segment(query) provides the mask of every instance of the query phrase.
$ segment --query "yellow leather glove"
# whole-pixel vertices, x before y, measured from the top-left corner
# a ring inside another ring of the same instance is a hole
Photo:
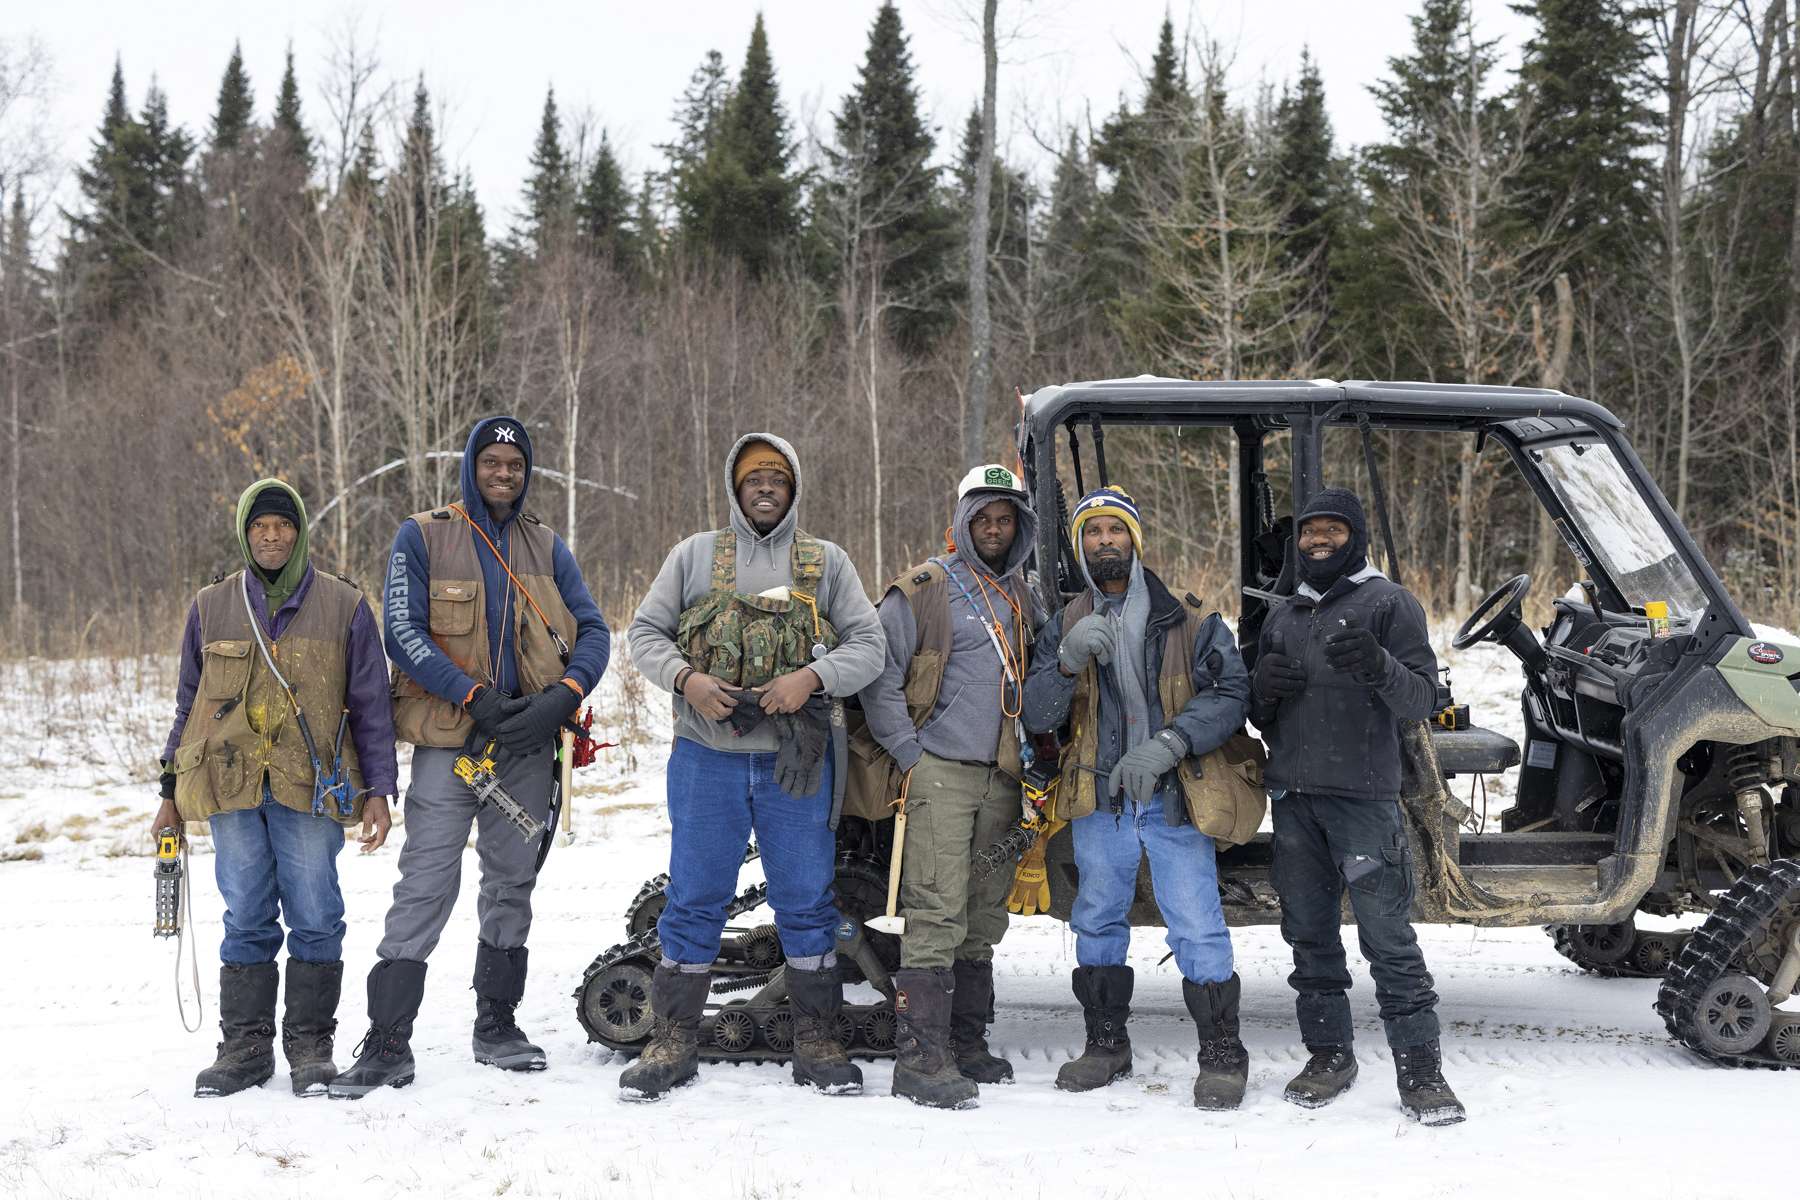
[[[1048,882],[1045,850],[1047,841],[1067,823],[1045,819],[1048,823],[1046,830],[1022,857],[1016,870],[1014,881],[1006,902],[1007,911],[1017,915],[1030,916],[1049,912],[1051,894]]]

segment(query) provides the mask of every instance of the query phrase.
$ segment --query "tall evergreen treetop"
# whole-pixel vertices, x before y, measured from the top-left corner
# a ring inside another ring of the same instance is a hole
[[[1322,79],[1309,49],[1303,47],[1299,76],[1294,86],[1283,94],[1275,113],[1276,146],[1274,168],[1288,206],[1289,260],[1301,261],[1331,240],[1337,211],[1338,185],[1333,154],[1333,138]]]
[[[574,197],[572,166],[562,146],[560,118],[556,107],[553,86],[547,93],[538,133],[530,159],[531,171],[525,183],[525,207],[521,224],[514,229],[515,237],[522,242],[528,242],[538,253],[542,252],[568,220]]]
[[[1420,169],[1421,154],[1433,146],[1446,104],[1462,109],[1471,103],[1481,103],[1481,91],[1497,60],[1497,39],[1473,40],[1469,34],[1472,19],[1468,0],[1425,0],[1421,11],[1410,19],[1414,34],[1411,54],[1388,58],[1388,77],[1369,88],[1388,125],[1389,142],[1371,150],[1372,161],[1393,175],[1408,175]]]
[[[594,252],[619,264],[629,266],[636,258],[637,248],[631,227],[634,199],[625,184],[623,174],[606,133],[603,129],[592,162],[574,204],[575,229]]]
[[[301,110],[301,99],[295,69],[291,43],[286,52],[286,62],[272,119],[272,127],[285,141],[285,150],[310,170],[314,163],[311,139],[305,127]]]
[[[240,43],[234,42],[234,47],[221,82],[215,114],[211,122],[210,147],[215,152],[239,150],[254,118],[254,99],[250,81],[244,66]]]

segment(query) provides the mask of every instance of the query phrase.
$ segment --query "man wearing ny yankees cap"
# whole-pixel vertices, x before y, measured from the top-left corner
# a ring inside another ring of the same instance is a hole
[[[452,772],[463,747],[497,741],[497,770],[503,787],[533,818],[549,824],[558,729],[599,682],[609,659],[609,630],[566,544],[523,508],[530,484],[532,447],[525,428],[513,417],[480,420],[470,434],[461,466],[461,500],[405,519],[394,541],[384,592],[385,645],[392,663],[397,738],[415,744],[399,879],[368,984],[370,1026],[355,1065],[330,1085],[333,1097],[358,1097],[379,1087],[411,1083],[415,1069],[409,1039],[421,1003],[427,963],[460,892],[460,862],[473,822],[481,874],[474,979],[477,1008],[472,1047],[475,1061],[509,1070],[544,1070],[547,1058],[516,1025],[513,1014],[524,993],[531,905],[542,842],[529,840]]]

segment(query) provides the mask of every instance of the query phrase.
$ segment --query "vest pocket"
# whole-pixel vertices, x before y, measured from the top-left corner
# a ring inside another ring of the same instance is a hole
[[[207,700],[220,701],[243,695],[248,682],[252,644],[247,640],[227,640],[208,642],[203,648],[199,695]]]
[[[475,580],[444,580],[430,582],[429,619],[430,630],[434,635],[467,636],[474,631],[479,585]]]

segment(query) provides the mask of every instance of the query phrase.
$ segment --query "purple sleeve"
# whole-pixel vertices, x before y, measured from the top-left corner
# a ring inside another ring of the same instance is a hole
[[[172,763],[181,740],[200,678],[202,649],[197,600],[190,608],[181,647],[178,684],[175,708],[175,718],[161,757],[164,763]]]
[[[375,621],[366,603],[358,600],[346,643],[346,706],[349,712],[349,734],[356,750],[365,785],[370,795],[394,797],[397,786],[395,732],[387,663]]]

